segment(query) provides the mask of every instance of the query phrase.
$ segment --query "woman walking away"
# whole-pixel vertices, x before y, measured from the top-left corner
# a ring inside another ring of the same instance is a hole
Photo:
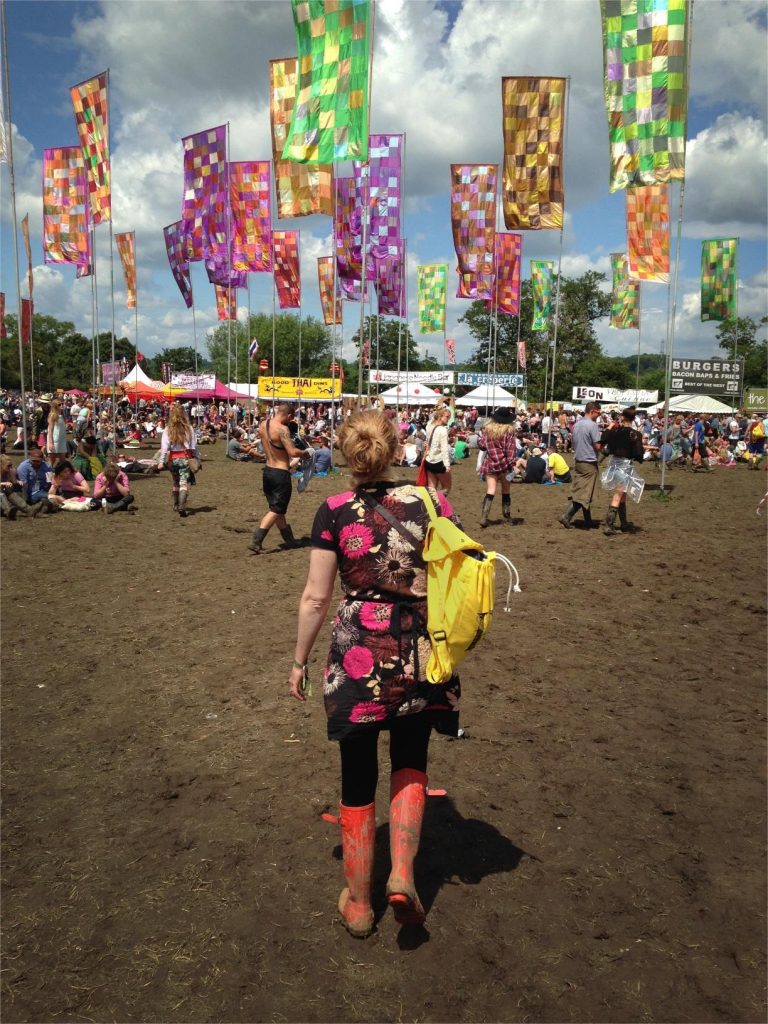
[[[428,485],[436,489],[439,487],[447,494],[451,488],[450,449],[448,435],[448,423],[452,415],[451,408],[442,405],[434,414],[427,432],[424,460]]]
[[[53,465],[68,458],[68,447],[65,417],[61,414],[61,401],[54,399],[51,404],[47,425],[46,446],[49,458]]]
[[[414,887],[413,862],[418,848],[427,790],[427,753],[431,729],[457,736],[460,682],[455,675],[445,685],[427,683],[425,670],[431,651],[427,630],[426,573],[421,550],[430,516],[415,486],[394,486],[388,475],[399,439],[397,427],[378,410],[354,412],[341,428],[338,441],[353,475],[355,489],[329,498],[320,506],[314,521],[308,580],[300,602],[295,658],[289,679],[290,694],[304,701],[308,659],[331,602],[338,568],[344,595],[335,618],[323,687],[329,739],[339,742],[341,762],[341,822],[344,871],[347,884],[337,904],[344,925],[354,937],[365,938],[373,929],[374,913],[371,901],[375,831],[375,797],[378,775],[377,747],[379,732],[389,732],[390,775],[390,843],[392,868],[387,885],[387,899],[399,924],[422,925],[426,915]],[[430,488],[430,496],[439,515],[454,517],[446,497]]]
[[[619,426],[605,431],[602,437],[602,448],[610,454],[609,466],[605,472],[613,485],[613,493],[610,506],[604,524],[604,533],[609,536],[617,533],[615,526],[616,515],[618,514],[621,532],[630,532],[633,527],[627,520],[626,509],[626,501],[627,489],[634,470],[633,461],[642,463],[644,454],[641,434],[633,426],[635,411],[634,406],[623,410]]]
[[[488,518],[498,482],[502,491],[502,514],[505,520],[511,523],[510,483],[506,476],[514,469],[516,461],[516,424],[514,415],[507,409],[497,409],[479,437],[478,447],[486,453],[482,468],[486,479],[486,494],[483,501],[480,525],[484,528],[488,526]]]
[[[197,460],[197,466],[200,466],[200,455],[194,430],[187,418],[183,406],[178,402],[173,404],[169,416],[168,423],[162,434],[159,468],[163,468],[168,463],[172,478],[173,509],[183,518],[188,517],[187,502],[189,488],[194,480],[193,460]]]

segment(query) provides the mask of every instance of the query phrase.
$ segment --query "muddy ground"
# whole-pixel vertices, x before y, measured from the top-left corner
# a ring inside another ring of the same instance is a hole
[[[185,522],[171,513],[168,475],[135,483],[136,515],[62,514],[42,520],[2,523],[3,1021],[252,1021],[765,1021],[766,515],[754,515],[767,475],[738,469],[671,473],[671,501],[661,502],[650,489],[632,513],[640,532],[613,537],[558,526],[564,487],[514,487],[515,526],[493,524],[481,537],[518,564],[523,590],[464,669],[463,740],[433,739],[430,783],[449,792],[429,802],[416,878],[429,913],[426,930],[399,932],[383,898],[388,848],[385,785],[380,786],[376,905],[383,912],[374,937],[356,942],[338,923],[334,909],[342,880],[338,831],[319,817],[338,800],[337,750],[326,740],[320,686],[305,707],[287,699],[285,682],[293,651],[296,607],[308,564],[308,550],[278,551],[276,536],[259,558],[245,551],[254,516],[263,512],[260,467],[225,462],[222,444],[210,449]],[[479,535],[480,484],[467,464],[457,469],[454,499],[469,532]],[[345,487],[345,478],[319,480],[290,507],[296,533],[306,533],[320,499]],[[327,629],[313,656],[313,678],[320,679]]]

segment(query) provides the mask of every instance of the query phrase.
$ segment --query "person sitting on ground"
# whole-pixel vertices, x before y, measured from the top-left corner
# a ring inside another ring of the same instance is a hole
[[[72,463],[67,460],[62,460],[54,467],[52,480],[48,495],[49,510],[65,509],[71,511],[79,510],[81,506],[86,506],[90,490],[89,484],[82,475],[73,468]]]
[[[94,491],[90,506],[93,510],[104,506],[106,513],[113,513],[119,511],[128,511],[134,499],[130,492],[128,476],[113,462],[109,462],[97,477],[94,483]]]
[[[467,441],[460,437],[456,437],[453,446],[452,457],[454,461],[459,461],[469,457],[469,447]]]
[[[78,442],[77,451],[71,460],[74,469],[82,474],[87,481],[92,482],[103,471],[104,461],[98,452],[97,439],[94,435],[88,435]]]
[[[24,497],[28,505],[35,505],[42,500],[45,504],[53,474],[53,470],[50,464],[44,460],[42,449],[35,446],[30,449],[28,459],[22,462],[17,469],[17,478],[22,485]]]
[[[526,460],[525,473],[523,480],[523,484],[542,484],[547,476],[547,463],[542,456],[542,450],[538,447],[534,447],[529,458]]]
[[[548,449],[547,459],[548,467],[548,477],[551,483],[570,483],[572,479],[570,468],[563,456],[553,449]]]
[[[226,458],[236,461],[253,461],[253,446],[244,442],[244,432],[239,428],[235,428],[227,445],[227,449]]]
[[[332,456],[329,438],[325,435],[320,435],[319,439],[319,446],[314,453],[314,471],[315,475],[326,475],[330,472],[332,465]]]
[[[3,515],[10,520],[14,520],[19,512],[25,516],[36,516],[42,511],[44,504],[42,500],[30,506],[24,499],[24,489],[18,478],[16,470],[10,458],[4,455],[0,459],[0,506]]]

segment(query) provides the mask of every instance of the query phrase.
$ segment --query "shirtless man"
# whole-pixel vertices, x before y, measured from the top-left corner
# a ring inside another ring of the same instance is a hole
[[[286,546],[296,545],[296,540],[285,518],[292,492],[290,460],[308,458],[313,454],[310,449],[301,450],[293,443],[288,426],[294,414],[293,406],[288,403],[282,403],[277,406],[274,417],[263,420],[259,428],[259,433],[267,463],[263,471],[263,489],[269,509],[254,534],[249,549],[257,554],[261,553],[263,542],[272,526],[276,523]]]

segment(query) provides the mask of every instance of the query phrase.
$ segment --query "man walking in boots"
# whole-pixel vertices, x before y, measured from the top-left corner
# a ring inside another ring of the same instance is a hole
[[[619,517],[621,533],[632,532],[633,526],[627,521],[626,506],[627,491],[633,476],[633,462],[642,463],[644,452],[641,433],[634,428],[635,407],[630,407],[622,411],[620,426],[604,431],[602,440],[603,446],[610,456],[609,468],[612,475],[613,493],[610,506],[603,525],[603,532],[608,536],[616,534],[616,515]]]
[[[597,461],[601,446],[601,432],[596,422],[601,412],[601,405],[595,401],[586,404],[584,416],[575,423],[573,430],[573,447],[575,459],[574,475],[575,479],[569,497],[569,505],[559,521],[565,528],[572,528],[572,520],[577,511],[581,508],[586,526],[590,528],[592,522],[590,508],[593,498],[598,475]]]
[[[249,549],[257,554],[261,553],[263,542],[272,526],[276,523],[286,546],[295,546],[296,540],[286,520],[286,515],[292,492],[290,460],[312,458],[312,448],[300,449],[293,443],[288,425],[292,421],[294,410],[290,403],[281,403],[277,408],[273,417],[263,420],[259,428],[259,433],[267,463],[263,471],[263,489],[269,509],[254,534]]]

